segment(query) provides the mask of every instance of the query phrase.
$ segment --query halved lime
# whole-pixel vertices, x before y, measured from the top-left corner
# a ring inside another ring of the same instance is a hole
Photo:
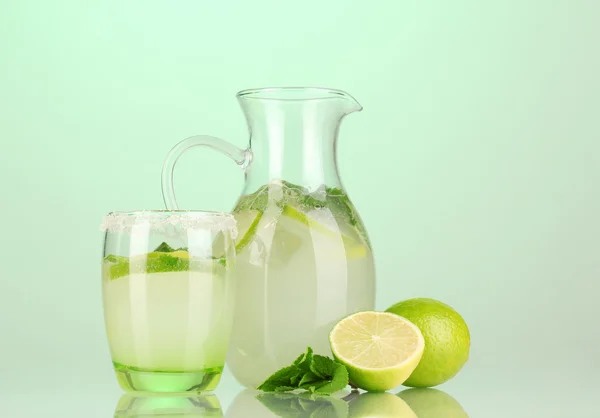
[[[401,385],[411,374],[417,366],[423,354],[425,344],[424,339],[419,329],[411,322],[394,314],[383,312],[366,311],[353,314],[343,319],[335,325],[329,335],[330,345],[335,359],[347,367],[351,382],[362,389],[370,391],[385,391]]]

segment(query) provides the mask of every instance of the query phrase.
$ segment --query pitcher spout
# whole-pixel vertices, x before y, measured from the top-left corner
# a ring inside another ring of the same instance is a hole
[[[302,103],[309,107],[313,107],[318,103],[321,109],[329,107],[332,114],[339,112],[341,116],[362,110],[360,103],[351,95],[344,91],[335,89],[315,87],[276,87],[272,88],[267,88],[249,89],[241,91],[237,94],[238,100],[245,110],[252,107],[259,101],[267,104],[271,107],[285,104],[292,105]],[[274,104],[278,101],[279,105]]]
[[[363,107],[353,96],[346,92],[339,90],[330,90],[344,100],[345,110],[345,115],[356,112],[362,111]]]

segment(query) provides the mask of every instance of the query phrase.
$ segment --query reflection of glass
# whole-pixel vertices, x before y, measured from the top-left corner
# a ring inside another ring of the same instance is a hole
[[[214,394],[188,396],[190,395],[154,395],[126,394],[121,397],[118,403],[115,411],[114,418],[138,418],[156,416],[163,418],[187,417],[194,418],[214,418],[223,417],[221,406],[218,399]]]
[[[177,144],[167,156],[163,168],[163,195],[168,209],[177,208],[172,182],[173,167],[183,152],[192,147],[205,147],[215,149],[230,157],[244,170],[246,181],[244,189],[233,211],[240,229],[237,244],[239,276],[235,317],[228,366],[238,381],[248,387],[256,387],[271,373],[289,364],[310,345],[319,354],[329,355],[328,334],[335,323],[352,312],[374,309],[375,275],[372,251],[365,228],[339,177],[336,156],[337,138],[341,121],[347,114],[363,109],[353,97],[342,91],[322,88],[270,88],[241,91],[237,96],[249,126],[250,137],[247,149],[242,150],[221,139],[205,136],[191,137]]]
[[[342,396],[348,395],[348,391],[343,391],[333,396],[316,396],[312,397],[307,394],[269,393],[263,393],[251,390],[245,390],[237,395],[233,402],[227,411],[226,418],[270,418],[281,417],[286,418],[290,417],[299,418],[348,418],[348,406],[346,400]]]
[[[235,251],[233,241],[235,233],[235,221],[231,215],[207,212],[187,211],[145,211],[141,212],[114,212],[105,217],[102,227],[106,231],[102,269],[102,280],[105,322],[113,362],[119,383],[125,390],[149,392],[179,392],[212,390],[218,384],[225,360],[231,327],[233,304],[233,290],[232,274],[235,262]]]
[[[418,418],[468,418],[468,414],[464,410],[460,404],[451,396],[440,390],[428,388],[417,388],[415,389],[408,389],[400,392],[396,395],[403,399],[410,407],[414,411]]]

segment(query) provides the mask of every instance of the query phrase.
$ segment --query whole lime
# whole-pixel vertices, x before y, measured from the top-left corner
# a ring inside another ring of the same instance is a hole
[[[419,364],[403,385],[411,387],[430,387],[440,385],[455,376],[461,369],[468,359],[470,346],[470,334],[467,325],[462,317],[451,307],[437,300],[425,298],[417,298],[400,302],[390,307],[387,311],[406,318],[419,328],[425,340],[425,348]]]

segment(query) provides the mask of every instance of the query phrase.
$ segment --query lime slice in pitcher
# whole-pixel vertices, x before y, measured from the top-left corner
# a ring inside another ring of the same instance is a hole
[[[237,222],[237,226],[238,234],[235,240],[235,247],[237,252],[241,251],[252,239],[255,234],[259,222],[262,216],[262,212],[255,210],[246,210],[235,213],[234,216]],[[218,255],[223,253],[225,248],[224,237],[223,233],[221,231],[215,239],[213,245],[214,255]]]
[[[328,210],[318,211],[320,210],[312,210],[310,215],[297,209],[290,205],[285,205],[282,212],[282,215],[298,222],[318,233],[333,240],[341,238],[347,251],[347,255],[350,259],[361,258],[367,256],[367,248],[363,243],[341,231],[338,222]],[[314,218],[316,214],[323,215],[318,219]]]
[[[259,222],[263,213],[256,210],[248,210],[237,213],[234,215],[237,222],[238,234],[236,241],[236,249],[238,252],[246,246],[250,242],[256,231]]]

